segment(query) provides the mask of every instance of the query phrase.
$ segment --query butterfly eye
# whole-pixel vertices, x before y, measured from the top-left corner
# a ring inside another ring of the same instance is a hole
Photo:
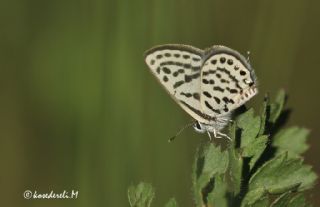
[[[201,127],[199,123],[197,122],[196,121],[195,126],[198,130],[201,130]]]
[[[196,131],[200,133],[204,133],[205,131],[204,127],[203,129],[202,127],[198,121],[193,125],[193,127],[195,130]]]

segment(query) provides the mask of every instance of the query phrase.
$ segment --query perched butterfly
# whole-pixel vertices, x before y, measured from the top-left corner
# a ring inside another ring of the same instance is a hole
[[[196,131],[203,133],[207,132],[211,140],[210,132],[217,138],[225,137],[231,139],[221,131],[231,120],[231,115],[232,111],[245,103],[257,93],[256,77],[252,68],[246,58],[236,51],[224,46],[214,46],[205,50],[203,50],[187,45],[169,44],[167,45],[162,45],[152,48],[145,53],[145,61],[151,71],[154,75],[178,104],[189,114],[196,120],[193,126]]]

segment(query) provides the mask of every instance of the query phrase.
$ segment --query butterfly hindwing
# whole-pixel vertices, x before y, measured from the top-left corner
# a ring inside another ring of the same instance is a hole
[[[201,72],[202,58],[205,53],[201,50],[190,46],[182,45],[163,45],[152,48],[145,53],[145,61],[154,75],[167,91],[180,106],[195,119],[199,121],[204,121],[204,115],[201,111],[200,96]]]
[[[204,62],[201,71],[201,102],[202,112],[211,116],[216,116],[214,117],[222,116],[229,113],[244,103],[256,94],[257,92],[255,88],[255,76],[250,65],[242,55],[232,49],[222,46],[215,46],[207,50],[204,58]]]

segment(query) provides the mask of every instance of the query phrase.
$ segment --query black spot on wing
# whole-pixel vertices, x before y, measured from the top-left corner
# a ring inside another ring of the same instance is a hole
[[[160,59],[164,56],[160,54],[156,56],[156,59]]]
[[[184,64],[180,62],[170,61],[164,61],[166,62],[161,62],[160,65],[161,66],[173,65],[180,66],[186,69],[191,69],[193,71],[197,71],[201,69],[201,67],[199,66],[192,66],[192,65],[188,63]]]
[[[180,73],[184,73],[184,70],[183,69],[179,69],[178,72]]]
[[[202,59],[194,57],[193,57],[192,60],[196,62],[198,62]]]
[[[192,67],[191,64],[184,64],[184,67],[187,68],[191,68]]]
[[[175,76],[176,78],[179,74],[183,74],[184,73],[184,69],[180,69],[178,70],[173,73],[174,78]]]
[[[199,100],[200,100],[200,96],[199,93],[194,93],[193,96],[194,99]]]
[[[171,54],[169,53],[165,53],[164,56],[167,57],[171,57]]]
[[[231,75],[230,71],[226,70],[228,69],[218,67],[217,70],[218,71],[222,72],[228,75],[228,76],[235,84],[238,89],[242,89],[239,84],[239,80],[237,79],[232,75]]]
[[[168,81],[168,77],[167,76],[163,76],[163,81],[166,82]]]
[[[161,62],[160,65],[160,66],[171,65],[175,65],[175,62],[171,61],[163,61],[165,62]]]
[[[238,90],[234,89],[230,89],[230,93],[234,93],[232,94],[238,93]]]
[[[183,55],[182,57],[185,59],[189,59],[190,57],[190,55]]]
[[[224,79],[219,80],[222,82],[220,83],[229,83],[229,81]]]
[[[233,100],[226,97],[223,97],[222,99],[225,103],[226,104],[230,103],[234,104],[234,101]]]
[[[226,59],[225,57],[221,57],[220,59],[220,63],[225,63]]]
[[[207,84],[209,84],[209,81],[206,79],[202,79],[202,83]]]
[[[203,95],[204,95],[209,98],[212,98],[211,94],[209,92],[205,91],[203,91]]]
[[[183,81],[178,81],[174,83],[173,87],[176,88],[180,86],[186,82]]]
[[[206,100],[205,103],[206,107],[210,109],[212,111],[218,114],[220,114],[220,110],[217,110],[212,107]]]
[[[218,60],[215,59],[211,60],[211,64],[215,65],[217,61]]]
[[[174,65],[181,66],[183,66],[183,64],[179,62],[174,62]]]
[[[173,86],[175,88],[176,88],[182,85],[182,84],[190,82],[194,79],[198,78],[200,75],[200,73],[196,73],[192,75],[185,75],[185,79],[183,82],[183,80],[175,82]]]
[[[202,83],[206,84],[210,84],[212,85],[216,82],[212,79],[208,80],[206,79],[202,79]]]
[[[217,104],[220,104],[221,100],[217,97],[213,96],[215,97],[213,97]]]
[[[216,119],[215,117],[212,117],[203,113],[197,109],[194,108],[185,102],[181,100],[179,100],[181,104],[185,106],[199,116],[209,121],[213,120],[217,120]]]
[[[224,92],[224,89],[218,86],[214,86],[216,87],[213,87],[213,90],[217,91]]]
[[[223,67],[224,68],[219,67],[218,66],[216,70],[227,74],[230,73],[227,69]]]
[[[192,95],[191,93],[186,93],[182,92],[179,94],[183,95],[188,98],[193,96]]]
[[[229,99],[227,97],[223,97],[222,99],[226,104],[229,103]]]
[[[196,73],[192,75],[185,75],[185,82],[190,82],[194,79],[198,78],[200,75],[200,73]]]
[[[192,71],[197,71],[201,70],[201,67],[199,66],[194,66],[190,69],[192,69]]]
[[[232,65],[233,64],[233,60],[232,59],[228,59],[227,63],[230,65]]]
[[[204,71],[202,74],[202,76],[205,76],[209,75],[209,72]]]
[[[211,69],[207,70],[209,71],[204,71],[202,74],[202,76],[206,76],[210,74],[214,74],[217,72],[215,70]]]
[[[246,75],[246,72],[242,70],[240,72],[241,77],[242,76]]]
[[[171,74],[171,70],[169,68],[165,67],[164,67],[161,69],[165,72],[163,73],[170,74]]]

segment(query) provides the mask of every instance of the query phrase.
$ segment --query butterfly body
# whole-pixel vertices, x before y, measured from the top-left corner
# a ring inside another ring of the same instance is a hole
[[[216,134],[218,132],[224,128],[228,124],[231,119],[231,114],[232,113],[228,114],[222,118],[223,117],[218,117],[210,122],[202,123],[197,121],[193,126],[196,132],[203,133],[207,132]]]
[[[230,121],[233,110],[240,106],[257,94],[256,81],[256,77],[253,70],[248,62],[241,54],[236,51],[224,46],[214,46],[205,50],[186,45],[169,44],[165,45],[157,46],[147,51],[145,55],[145,60],[151,71],[160,83],[178,104],[190,115],[196,120],[194,127],[196,131],[201,132],[213,133],[215,137],[224,136],[228,137],[220,132]]]

